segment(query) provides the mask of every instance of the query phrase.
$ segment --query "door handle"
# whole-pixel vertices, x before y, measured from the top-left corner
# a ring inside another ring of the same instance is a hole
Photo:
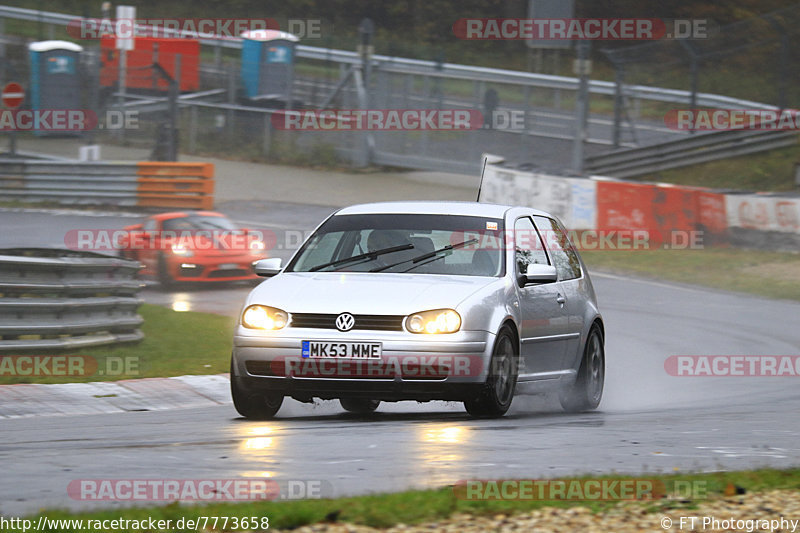
[[[559,304],[563,305],[565,303],[565,299],[563,296],[559,294],[556,300]]]

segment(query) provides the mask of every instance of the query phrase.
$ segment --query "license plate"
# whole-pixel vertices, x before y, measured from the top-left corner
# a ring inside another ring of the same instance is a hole
[[[302,357],[305,358],[372,359],[380,359],[382,351],[382,344],[378,342],[332,342],[302,341]]]
[[[220,264],[218,268],[220,270],[232,270],[237,269],[239,268],[238,264],[232,263],[228,263],[226,264]]]

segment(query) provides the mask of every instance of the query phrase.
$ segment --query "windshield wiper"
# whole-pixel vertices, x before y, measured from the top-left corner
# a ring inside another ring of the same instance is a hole
[[[390,265],[378,267],[369,272],[380,272],[399,265],[410,262],[415,264],[405,272],[422,265],[417,264],[428,259],[436,256],[441,253],[448,252],[467,245],[478,242],[478,239],[471,239],[466,241],[446,246],[436,250],[417,256],[413,258],[398,262]]]
[[[381,255],[414,248],[413,244],[408,244],[385,248],[370,252],[366,252],[358,255],[347,258],[334,261],[320,265],[315,266],[309,269],[310,272],[318,271],[325,268],[347,264],[352,262],[356,262],[364,260],[373,260]]]

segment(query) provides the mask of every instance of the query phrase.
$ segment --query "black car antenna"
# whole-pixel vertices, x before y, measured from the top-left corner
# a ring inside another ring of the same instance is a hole
[[[479,187],[477,195],[476,202],[480,203],[480,197],[485,170],[488,159],[488,156],[485,156],[484,158],[482,170],[481,174],[480,179]]]

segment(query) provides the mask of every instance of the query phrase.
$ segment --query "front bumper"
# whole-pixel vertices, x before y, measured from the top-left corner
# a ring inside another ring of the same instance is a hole
[[[232,357],[232,378],[240,389],[253,393],[271,393],[294,397],[300,400],[347,398],[368,398],[385,401],[414,400],[462,400],[473,397],[485,383],[495,335],[485,331],[465,331],[442,335],[418,335],[405,332],[372,331],[362,330],[343,333],[336,330],[288,327],[277,332],[262,332],[237,326]],[[301,345],[304,340],[314,341],[382,343],[382,354],[379,360],[370,360],[302,358]]]
[[[218,256],[206,256],[198,255],[188,258],[183,258],[176,256],[170,257],[168,261],[168,269],[171,276],[175,281],[184,281],[188,282],[195,281],[230,281],[259,279],[253,269],[254,262],[264,257],[248,254],[240,254],[241,255]]]

